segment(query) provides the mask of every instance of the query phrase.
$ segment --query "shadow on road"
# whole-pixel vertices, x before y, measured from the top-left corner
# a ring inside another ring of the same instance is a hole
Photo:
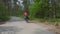
[[[0,22],[0,25],[7,23],[5,22]]]

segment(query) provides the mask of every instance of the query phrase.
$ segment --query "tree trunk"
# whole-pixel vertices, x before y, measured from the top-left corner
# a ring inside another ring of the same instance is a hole
[[[54,0],[53,5],[53,18],[56,18],[57,10],[57,0]]]

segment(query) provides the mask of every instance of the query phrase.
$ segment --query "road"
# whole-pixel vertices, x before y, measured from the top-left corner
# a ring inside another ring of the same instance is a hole
[[[17,17],[13,17],[4,24],[0,25],[0,34],[55,34],[55,32],[54,31],[50,31],[43,27],[34,23],[27,23],[24,21],[25,20]]]

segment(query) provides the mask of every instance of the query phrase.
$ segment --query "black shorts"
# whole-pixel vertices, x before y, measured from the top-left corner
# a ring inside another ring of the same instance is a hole
[[[29,17],[27,16],[24,18],[29,20]]]

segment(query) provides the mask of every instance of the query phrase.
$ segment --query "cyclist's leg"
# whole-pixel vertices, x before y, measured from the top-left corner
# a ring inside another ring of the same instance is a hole
[[[29,24],[29,18],[30,17],[26,16],[26,20]]]
[[[29,17],[27,16],[28,21],[29,19]]]
[[[25,21],[27,21],[27,16],[24,17]]]

